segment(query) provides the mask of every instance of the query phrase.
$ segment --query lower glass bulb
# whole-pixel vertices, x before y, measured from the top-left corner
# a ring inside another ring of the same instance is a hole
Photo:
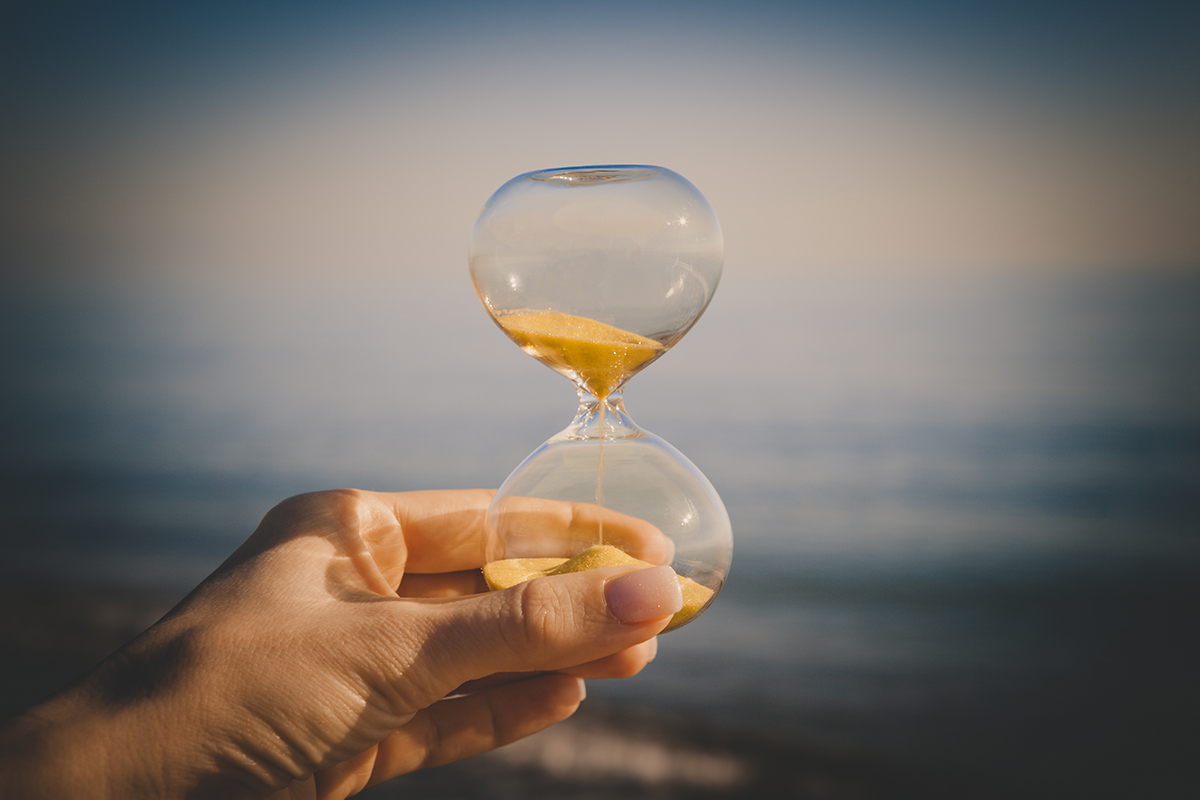
[[[732,559],[732,533],[727,511],[711,483],[685,456],[661,438],[638,428],[624,411],[619,392],[601,402],[584,394],[579,413],[569,427],[546,442],[523,461],[500,487],[488,512],[487,577],[495,588],[541,574],[639,561],[671,565],[679,576],[685,605],[665,630],[671,630],[695,619],[714,599],[724,583]]]

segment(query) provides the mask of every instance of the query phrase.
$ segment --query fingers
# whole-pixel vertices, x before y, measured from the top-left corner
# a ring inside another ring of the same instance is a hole
[[[374,591],[389,593],[405,573],[446,573],[480,568],[488,559],[487,511],[494,493],[489,490],[458,490],[381,493],[353,490],[341,490],[296,496],[281,503],[267,514],[255,535],[234,556],[239,561],[284,541],[309,536],[336,540]],[[577,554],[583,546],[600,541],[616,545],[635,557],[653,564],[671,564],[674,552],[673,542],[649,522],[590,504],[549,501],[533,498],[511,498],[499,508],[500,525],[515,532],[509,549],[530,551],[495,555],[491,558]]]
[[[657,655],[657,637],[614,654],[583,664],[558,670],[559,673],[585,679],[615,679],[632,677],[646,667]],[[499,673],[487,676],[479,680],[469,682],[451,691],[449,696],[474,694],[513,682],[528,680],[533,675],[526,673]]]
[[[479,694],[442,701],[418,713],[413,720],[394,732],[379,745],[369,786],[421,768],[436,766],[488,751],[528,736],[570,716],[584,698],[585,692],[582,680],[564,675],[551,674],[500,686]]]
[[[630,648],[590,662],[561,670],[565,674],[586,679],[610,679],[631,677],[637,674],[657,656],[657,636]]]
[[[337,500],[336,523],[351,533],[344,546],[351,548],[361,542],[384,581],[395,587],[403,575],[459,572],[480,568],[491,556],[496,534],[487,525],[488,509],[494,494],[491,490],[453,490],[394,493],[349,492],[322,493]],[[651,564],[669,564],[674,556],[673,542],[653,525],[641,519],[589,504],[560,502],[531,498],[509,498],[499,508],[499,525],[520,535],[509,535],[509,547],[530,552],[505,555],[573,555],[600,538]],[[444,595],[422,596],[448,596],[454,592],[443,586]],[[358,564],[360,572],[370,571]]]
[[[380,500],[389,505],[403,532],[408,552],[407,571],[421,573],[451,572],[479,568],[484,564],[484,530],[487,511],[495,492],[488,490],[466,490],[438,491],[434,490],[376,495]]]
[[[674,555],[674,543],[652,524],[641,519],[588,503],[557,502],[527,497],[506,497],[497,504],[497,528],[505,533],[504,547],[490,554],[488,559],[557,556],[571,557],[591,545],[601,541],[618,547],[636,558],[655,564],[670,564]]]

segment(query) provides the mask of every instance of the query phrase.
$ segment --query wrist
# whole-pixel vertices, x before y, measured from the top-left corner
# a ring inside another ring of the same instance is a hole
[[[117,798],[125,791],[129,797],[142,796],[161,789],[161,781],[136,767],[136,760],[146,754],[136,752],[123,732],[124,723],[113,715],[104,713],[87,699],[87,689],[81,684],[28,711],[16,719],[0,733],[0,795],[27,798],[77,797],[82,798]],[[141,795],[133,793],[140,786]]]
[[[204,723],[215,723],[211,713],[197,712],[198,697],[192,658],[176,658],[153,645],[162,640],[153,630],[109,658],[71,688],[19,716],[0,731],[0,797],[41,798],[136,798],[258,797],[266,792],[236,766],[236,754],[224,764]]]

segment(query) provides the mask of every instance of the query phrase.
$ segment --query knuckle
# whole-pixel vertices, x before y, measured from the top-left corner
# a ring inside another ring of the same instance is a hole
[[[264,518],[264,522],[271,526],[288,527],[293,525],[310,523],[315,520],[332,518],[337,520],[356,519],[365,503],[366,494],[357,489],[336,489],[298,494],[283,500],[270,510]]]
[[[626,651],[617,655],[613,668],[613,677],[620,678],[627,678],[632,677],[640,673],[647,663],[640,653],[631,651]]]
[[[515,626],[517,642],[511,642],[527,652],[531,649],[544,652],[562,643],[569,635],[575,615],[575,602],[564,581],[559,581],[548,578],[539,578],[522,584],[518,587],[517,611],[519,624]]]

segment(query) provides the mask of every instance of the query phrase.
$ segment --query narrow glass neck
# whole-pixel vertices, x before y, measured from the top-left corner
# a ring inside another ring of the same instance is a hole
[[[580,404],[575,417],[566,430],[559,434],[560,437],[574,439],[615,439],[641,436],[642,433],[626,412],[624,407],[622,394],[620,390],[610,393],[603,401],[583,389],[579,389]]]

